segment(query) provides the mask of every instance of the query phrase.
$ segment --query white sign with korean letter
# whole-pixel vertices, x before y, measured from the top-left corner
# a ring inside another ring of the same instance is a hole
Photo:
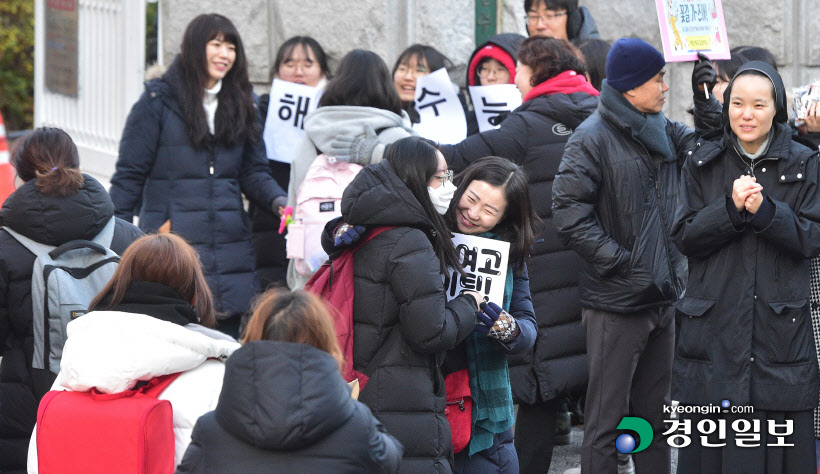
[[[452,144],[459,143],[467,137],[467,126],[465,114],[455,88],[446,70],[442,68],[430,74],[421,77],[416,81],[415,102],[415,107],[420,117],[420,122],[412,126],[421,136],[443,144]]]
[[[291,164],[293,158],[292,153],[293,146],[304,136],[304,118],[310,111],[315,110],[322,93],[321,89],[278,79],[274,79],[271,87],[270,100],[263,135],[268,159]]]
[[[452,269],[448,269],[448,273],[443,276],[446,295],[448,301],[458,296],[464,290],[472,290],[482,294],[485,302],[493,302],[501,306],[503,302],[503,298],[507,274],[510,243],[504,241],[455,233],[453,239],[453,243],[456,247],[462,267],[465,271],[465,275],[461,275]]]
[[[519,89],[513,84],[498,84],[486,86],[470,86],[469,89],[480,132],[499,128],[500,124],[499,117],[503,112],[510,112],[514,110],[522,104],[522,98]]]

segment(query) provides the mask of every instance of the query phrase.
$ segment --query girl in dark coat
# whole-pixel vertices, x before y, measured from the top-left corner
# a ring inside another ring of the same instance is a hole
[[[809,314],[809,259],[820,254],[820,201],[817,193],[820,177],[817,152],[795,141],[788,125],[784,85],[774,68],[760,61],[753,61],[741,66],[724,93],[724,130],[703,138],[684,165],[679,206],[672,233],[676,245],[688,258],[689,276],[685,296],[679,301],[680,329],[674,364],[673,397],[684,404],[706,405],[728,400],[731,406],[752,405],[755,413],[743,415],[730,413],[693,417],[692,445],[680,450],[678,472],[812,472],[816,471],[811,412],[818,400],[818,367]],[[703,417],[714,423],[726,423],[727,439],[708,438],[710,443],[727,443],[723,448],[704,449],[694,427]],[[737,448],[735,436],[737,422],[759,420],[760,439],[753,448]],[[791,434],[780,441],[791,447],[777,447],[776,432]]]
[[[210,14],[197,16],[187,27],[183,37],[180,53],[163,77],[147,83],[145,92],[131,110],[124,129],[115,173],[112,178],[111,196],[116,208],[117,216],[129,221],[137,214],[140,228],[147,232],[174,232],[189,241],[199,253],[221,318],[219,329],[235,336],[238,332],[239,316],[248,310],[251,298],[258,292],[258,282],[255,276],[255,257],[249,219],[243,207],[242,193],[259,206],[278,212],[285,203],[285,193],[270,175],[262,141],[258,113],[254,105],[242,42],[234,25],[222,15]]]
[[[468,369],[470,390],[473,403],[473,423],[470,442],[467,448],[455,455],[455,471],[459,473],[519,473],[519,462],[513,442],[512,426],[514,422],[513,397],[505,354],[521,354],[531,350],[536,339],[537,329],[530,291],[526,257],[539,231],[540,220],[531,205],[527,179],[523,169],[505,158],[488,157],[476,161],[456,178],[457,190],[448,211],[448,219],[451,229],[460,233],[510,242],[509,264],[503,302],[482,304],[481,323],[466,341],[448,353],[445,373]],[[499,330],[499,325],[507,330]]]
[[[358,397],[405,447],[404,456],[400,468],[400,472],[450,472],[453,456],[450,427],[444,413],[446,400],[443,376],[440,367],[446,351],[453,348],[475,329],[479,295],[473,291],[446,302],[441,273],[448,267],[456,267],[458,259],[442,214],[446,211],[449,199],[440,199],[439,193],[446,193],[449,187],[441,184],[449,174],[444,159],[428,141],[417,137],[408,137],[388,145],[383,162],[364,168],[345,190],[342,205],[342,218],[346,223],[368,227],[395,226],[372,239],[356,252],[354,260],[354,332],[353,367],[368,376],[369,380]],[[330,254],[334,253],[331,222],[323,239],[324,248]],[[436,196],[435,206],[430,196]]]
[[[402,452],[402,445],[388,433],[365,405],[351,398],[350,388],[340,375],[343,362],[330,313],[320,298],[304,291],[271,290],[259,299],[248,325],[243,346],[228,359],[222,391],[215,410],[201,417],[195,425],[190,444],[176,473],[293,472],[322,472],[345,473],[376,472],[392,473],[397,472]]]
[[[37,242],[57,247],[75,239],[92,240],[114,216],[114,207],[103,186],[91,177],[80,173],[77,148],[67,133],[57,128],[39,128],[20,139],[12,153],[11,164],[15,169],[17,190],[7,198],[0,212],[0,224]],[[35,424],[39,401],[52,385],[56,375],[47,369],[33,369],[32,364],[33,341],[31,286],[35,256],[5,230],[0,230],[0,374],[0,472],[25,471],[29,439]],[[116,218],[111,249],[121,255],[129,244],[143,234],[137,227]]]

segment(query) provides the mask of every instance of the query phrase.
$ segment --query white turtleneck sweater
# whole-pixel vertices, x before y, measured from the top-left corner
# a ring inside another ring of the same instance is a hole
[[[221,89],[221,80],[218,80],[214,86],[210,89],[204,89],[203,104],[205,110],[209,128],[211,135],[215,133],[214,119],[218,104],[218,100],[217,95]]]

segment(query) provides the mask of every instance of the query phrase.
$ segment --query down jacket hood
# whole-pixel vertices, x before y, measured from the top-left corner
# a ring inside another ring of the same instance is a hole
[[[239,343],[222,340],[217,340],[174,323],[163,321],[147,315],[114,311],[93,311],[69,323],[67,327],[68,337],[62,353],[61,368],[56,384],[75,391],[87,391],[94,387],[104,393],[118,393],[133,388],[138,381],[149,380],[158,376],[182,372],[195,368],[210,358],[227,358],[239,347]]]
[[[367,227],[384,226],[404,226],[417,228],[429,234],[433,227],[432,223],[425,213],[421,205],[411,192],[395,173],[390,164],[386,160],[377,164],[368,166],[361,171],[348,186],[344,191],[341,207],[342,213],[346,222]]]
[[[340,375],[337,362],[330,354],[305,344],[271,341],[255,341],[242,347],[227,361],[223,387],[215,413],[216,418],[222,428],[243,441],[258,448],[270,450],[296,450],[313,444],[338,428],[354,414],[355,403],[350,394],[350,389]]]
[[[371,107],[349,106],[325,106],[317,109],[306,116],[304,122],[304,129],[308,137],[320,152],[332,156],[336,154],[329,145],[337,136],[350,136],[355,137],[365,135],[367,125],[371,126],[378,134],[382,129],[395,128],[401,128],[411,135],[417,134],[411,129],[409,119],[386,110]]]
[[[7,226],[13,230],[37,242],[55,246],[77,239],[90,240],[100,232],[114,214],[114,206],[108,194],[102,185],[90,176],[84,175],[84,186],[74,195],[66,197],[47,196],[39,191],[36,179],[27,182],[8,197],[0,211],[0,225]]]
[[[506,55],[513,68],[507,67],[511,75],[510,82],[512,85],[515,75],[515,65],[517,58],[517,53],[521,43],[527,38],[522,35],[514,33],[502,33],[493,36],[488,40],[474,50],[468,63],[466,82],[467,85],[480,85],[476,81],[476,70],[480,61],[486,58],[493,58],[498,60],[503,63],[496,55]],[[497,50],[491,52],[492,48]]]

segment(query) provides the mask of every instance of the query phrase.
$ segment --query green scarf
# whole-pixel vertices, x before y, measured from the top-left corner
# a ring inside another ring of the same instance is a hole
[[[662,112],[643,114],[619,92],[607,84],[604,79],[600,96],[600,104],[607,108],[630,128],[635,139],[642,143],[650,152],[654,152],[670,159],[674,157],[673,151],[666,130],[666,119]]]
[[[466,349],[468,362],[469,382],[473,403],[473,423],[468,455],[471,455],[489,448],[493,445],[495,434],[503,433],[512,427],[514,422],[514,413],[510,380],[506,356],[498,342],[484,334],[473,333],[466,339]],[[502,306],[505,311],[509,311],[513,288],[513,270],[510,262],[507,272]],[[476,236],[500,240],[499,236],[491,232],[485,232]]]

